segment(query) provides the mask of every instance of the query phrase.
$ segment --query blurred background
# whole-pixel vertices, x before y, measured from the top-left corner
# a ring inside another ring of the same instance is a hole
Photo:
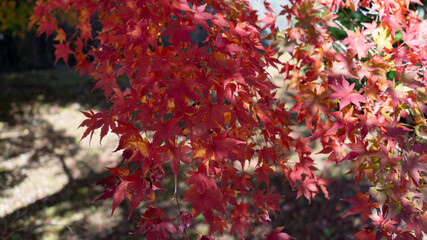
[[[127,234],[135,230],[141,211],[135,211],[129,220],[127,216],[130,206],[128,202],[122,203],[111,217],[111,200],[92,202],[105,190],[95,184],[107,174],[105,167],[116,167],[120,158],[120,153],[113,153],[117,143],[116,137],[108,134],[100,146],[98,136],[94,137],[91,143],[87,140],[79,141],[85,129],[78,128],[84,117],[80,111],[95,110],[105,107],[105,97],[98,91],[91,92],[94,83],[86,76],[80,76],[65,66],[62,60],[54,67],[54,51],[52,37],[36,36],[35,30],[26,28],[35,2],[31,0],[0,0],[0,239],[144,239],[144,237]],[[246,239],[258,239],[270,229],[282,225],[286,226],[285,231],[298,239],[352,239],[352,234],[360,229],[360,220],[356,217],[341,218],[349,208],[349,204],[340,200],[354,197],[352,180],[344,175],[350,167],[343,165],[328,169],[324,176],[336,179],[328,187],[331,200],[326,200],[322,194],[315,197],[309,206],[307,199],[302,198],[295,200],[297,192],[292,192],[288,184],[282,184],[281,176],[270,179],[274,189],[285,197],[281,199],[282,213],[271,217],[273,223],[269,226],[253,226]],[[68,16],[63,18],[62,27],[73,26],[76,17]],[[276,84],[282,84],[282,77],[271,68],[270,72]],[[196,228],[201,232],[207,232],[208,227],[200,221]],[[261,1],[252,1],[258,9],[262,9]],[[322,156],[316,155],[320,165],[324,164]],[[222,239],[235,239],[230,234]],[[283,97],[291,101],[290,97],[283,92]],[[278,0],[273,5],[275,10],[279,5]],[[69,58],[69,65],[73,66],[73,59]],[[316,143],[311,146],[316,149]]]

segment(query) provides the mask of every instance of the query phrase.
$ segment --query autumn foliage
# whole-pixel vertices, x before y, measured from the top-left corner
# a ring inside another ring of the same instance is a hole
[[[422,232],[427,233],[427,185],[426,181],[427,141],[426,131],[427,99],[427,22],[417,9],[424,8],[420,0],[349,0],[293,1],[278,11],[287,18],[289,25],[281,32],[276,25],[276,13],[264,2],[268,13],[260,20],[248,1],[194,0],[38,0],[30,25],[37,25],[38,34],[55,35],[56,61],[74,57],[80,74],[88,74],[95,82],[95,89],[101,89],[111,107],[99,112],[83,112],[87,118],[80,126],[87,128],[82,138],[91,137],[95,130],[101,131],[101,140],[108,133],[115,133],[120,138],[116,151],[123,151],[123,161],[119,167],[109,169],[111,175],[100,181],[107,188],[99,199],[112,198],[112,212],[125,199],[130,200],[131,212],[139,207],[144,211],[135,234],[146,234],[148,240],[185,237],[195,218],[201,215],[209,226],[209,236],[200,236],[203,240],[228,232],[249,237],[248,226],[267,223],[271,215],[280,214],[279,196],[270,186],[269,176],[282,175],[283,184],[290,184],[299,197],[303,196],[309,201],[321,192],[328,199],[327,186],[329,182],[314,165],[313,154],[326,154],[328,167],[344,161],[352,161],[353,167],[348,174],[353,175],[356,197],[346,200],[353,205],[346,215],[360,214],[364,228],[354,235],[359,239],[422,239]],[[296,92],[296,104],[289,108],[277,93],[278,87],[272,83],[266,67],[276,67],[284,76],[285,85]],[[79,15],[75,32],[67,33],[57,23],[57,17],[62,11]],[[291,239],[280,227],[265,233],[266,239]],[[273,44],[268,47],[262,45],[262,30],[268,30]],[[293,127],[302,123],[310,134],[303,138]],[[372,185],[368,193],[355,189],[363,180]],[[313,152],[308,143],[320,140],[322,148],[320,152]],[[173,177],[175,189],[166,189],[164,183]],[[170,199],[169,204],[161,204],[158,199],[165,196]],[[118,78],[127,78],[128,85],[117,84]],[[201,32],[207,36],[203,39],[196,39]]]

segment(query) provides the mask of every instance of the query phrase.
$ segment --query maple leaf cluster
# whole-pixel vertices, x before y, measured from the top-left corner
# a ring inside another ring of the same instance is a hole
[[[427,21],[414,10],[418,7],[425,9],[420,1],[301,1],[295,0],[281,12],[291,23],[284,36],[289,44],[292,61],[287,62],[282,69],[290,86],[298,91],[294,99],[298,102],[292,110],[298,113],[298,121],[303,122],[312,134],[308,141],[319,139],[323,147],[320,153],[328,155],[328,164],[352,161],[353,167],[348,174],[352,174],[355,180],[354,189],[363,181],[372,186],[368,195],[356,190],[357,196],[348,200],[353,206],[346,215],[361,214],[363,229],[355,235],[357,239],[422,239],[422,232],[427,233],[426,210],[426,178],[427,142],[425,136],[427,110],[426,53],[426,33],[423,29]],[[338,17],[338,13],[345,15],[349,24],[343,24],[343,19]],[[361,21],[355,21],[349,14],[359,14]],[[333,33],[332,29],[338,29],[343,33],[342,37]]]
[[[101,140],[108,132],[119,136],[117,151],[122,151],[123,160],[120,166],[109,169],[111,175],[100,181],[107,188],[99,199],[113,198],[113,212],[126,197],[131,203],[131,213],[142,204],[143,213],[136,233],[147,234],[147,239],[166,239],[172,236],[184,236],[200,214],[209,226],[208,236],[201,235],[201,239],[209,239],[215,234],[223,234],[225,230],[243,237],[248,235],[251,223],[265,224],[270,220],[270,214],[280,212],[279,196],[270,187],[269,176],[281,174],[298,194],[310,200],[321,191],[328,198],[326,185],[331,181],[316,174],[312,150],[307,144],[318,139],[322,145],[321,154],[328,154],[328,165],[350,160],[355,165],[350,171],[355,180],[355,189],[361,181],[368,181],[372,186],[368,194],[356,190],[357,196],[348,200],[353,206],[346,215],[361,214],[364,229],[354,235],[360,239],[384,237],[388,239],[418,239],[427,231],[426,198],[427,123],[426,44],[426,22],[413,9],[420,1],[389,1],[294,0],[279,13],[287,18],[289,25],[283,32],[275,26],[276,16],[268,2],[264,3],[269,12],[260,21],[248,1],[150,0],[77,0],[73,1],[39,0],[29,24],[38,26],[38,35],[56,33],[56,62],[61,59],[67,63],[70,54],[75,57],[80,74],[88,74],[95,82],[94,89],[101,89],[110,105],[107,110],[83,112],[87,118],[80,126],[86,127],[83,137],[92,136],[95,130],[101,129]],[[274,67],[280,70],[288,87],[296,90],[296,103],[290,110],[277,94],[278,87],[272,83],[266,67]],[[67,33],[57,23],[56,12],[77,13],[79,22],[74,33]],[[284,53],[270,46],[263,47],[261,31],[268,28],[275,43],[285,40]],[[364,14],[366,21],[355,21],[349,16],[350,27],[341,24],[337,12]],[[292,239],[279,227],[264,235],[268,239]],[[311,135],[305,138],[296,137],[294,125],[303,122]],[[165,188],[169,168],[173,175],[175,190]],[[159,196],[169,196],[171,203],[167,207],[158,203]],[[333,35],[333,28],[346,33],[341,40]],[[125,86],[118,85],[117,78],[126,78],[129,84]],[[286,54],[291,60],[286,62],[278,60],[281,54]],[[197,39],[197,33],[204,33],[204,39]],[[296,122],[291,119],[294,112],[297,116]],[[179,212],[172,212],[172,203]]]

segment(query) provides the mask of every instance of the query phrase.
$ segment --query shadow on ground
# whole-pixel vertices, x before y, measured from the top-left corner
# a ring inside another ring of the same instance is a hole
[[[122,210],[116,211],[115,217],[110,217],[111,207],[110,202],[91,203],[103,190],[95,185],[106,173],[104,166],[113,167],[117,159],[109,155],[110,150],[104,146],[85,147],[78,141],[82,133],[75,130],[81,121],[81,109],[105,107],[105,98],[100,92],[90,93],[92,84],[87,77],[78,77],[69,70],[57,70],[7,74],[0,75],[0,230],[0,239],[112,239],[111,235],[120,237],[132,230],[132,226],[124,226],[128,221]]]
[[[59,192],[43,198],[25,207],[16,210],[12,213],[4,217],[0,225],[0,237],[3,239],[38,239],[47,238],[51,235],[52,239],[136,239],[136,237],[128,236],[129,231],[134,231],[134,223],[139,220],[134,217],[128,220],[126,212],[129,210],[129,206],[124,204],[122,207],[126,210],[115,211],[113,226],[110,221],[103,219],[109,215],[111,211],[111,205],[100,202],[92,203],[93,200],[102,193],[102,189],[95,186],[96,181],[105,176],[105,174],[95,174],[85,178],[71,181],[62,188]]]
[[[340,240],[353,239],[352,235],[360,230],[361,224],[359,216],[349,216],[345,218],[341,217],[350,209],[350,204],[344,200],[355,196],[353,189],[353,181],[349,178],[342,177],[333,181],[326,186],[329,193],[329,200],[321,193],[312,199],[310,204],[303,196],[296,201],[297,192],[292,190],[289,184],[284,185],[278,185],[280,179],[275,180],[273,186],[279,194],[285,195],[280,201],[282,208],[282,213],[273,218],[272,224],[273,228],[280,226],[285,226],[284,231],[299,240],[308,240],[312,239],[323,240],[333,239]],[[367,190],[367,186],[363,186],[363,191]]]
[[[20,73],[0,74],[0,121],[6,121],[12,124],[16,123],[16,117],[24,113],[23,108],[32,108],[37,109],[37,104],[56,104],[62,106],[72,103],[80,103],[84,107],[88,108],[95,107],[105,107],[105,97],[97,90],[92,93],[91,90],[94,86],[90,79],[86,76],[81,76],[68,69],[60,69],[58,70],[32,71]]]

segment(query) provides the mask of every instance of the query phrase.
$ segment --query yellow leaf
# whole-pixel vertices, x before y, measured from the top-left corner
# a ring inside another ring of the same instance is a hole
[[[204,157],[206,153],[206,149],[202,148],[200,148],[195,152],[194,157],[195,158],[200,158]]]
[[[229,112],[225,112],[224,115],[224,119],[226,124],[229,125],[230,125],[231,121],[231,113]]]
[[[147,157],[149,156],[150,144],[148,140],[144,139],[139,139],[135,137],[134,137],[127,139],[128,144],[134,147],[140,151],[143,156]]]
[[[58,34],[54,39],[55,41],[59,41],[61,43],[66,41],[66,34],[62,28],[57,30]]]
[[[391,49],[392,49],[392,37],[389,29],[385,29],[382,27],[381,27],[379,32],[375,37],[376,42],[378,49],[379,53],[380,52],[384,49],[382,48]]]
[[[149,155],[150,144],[149,144],[148,140],[143,139],[145,140],[139,141],[137,143],[137,147],[143,156],[148,157]]]
[[[174,112],[173,111],[175,107],[174,101],[170,100],[169,100],[167,104],[167,109],[168,113]]]

